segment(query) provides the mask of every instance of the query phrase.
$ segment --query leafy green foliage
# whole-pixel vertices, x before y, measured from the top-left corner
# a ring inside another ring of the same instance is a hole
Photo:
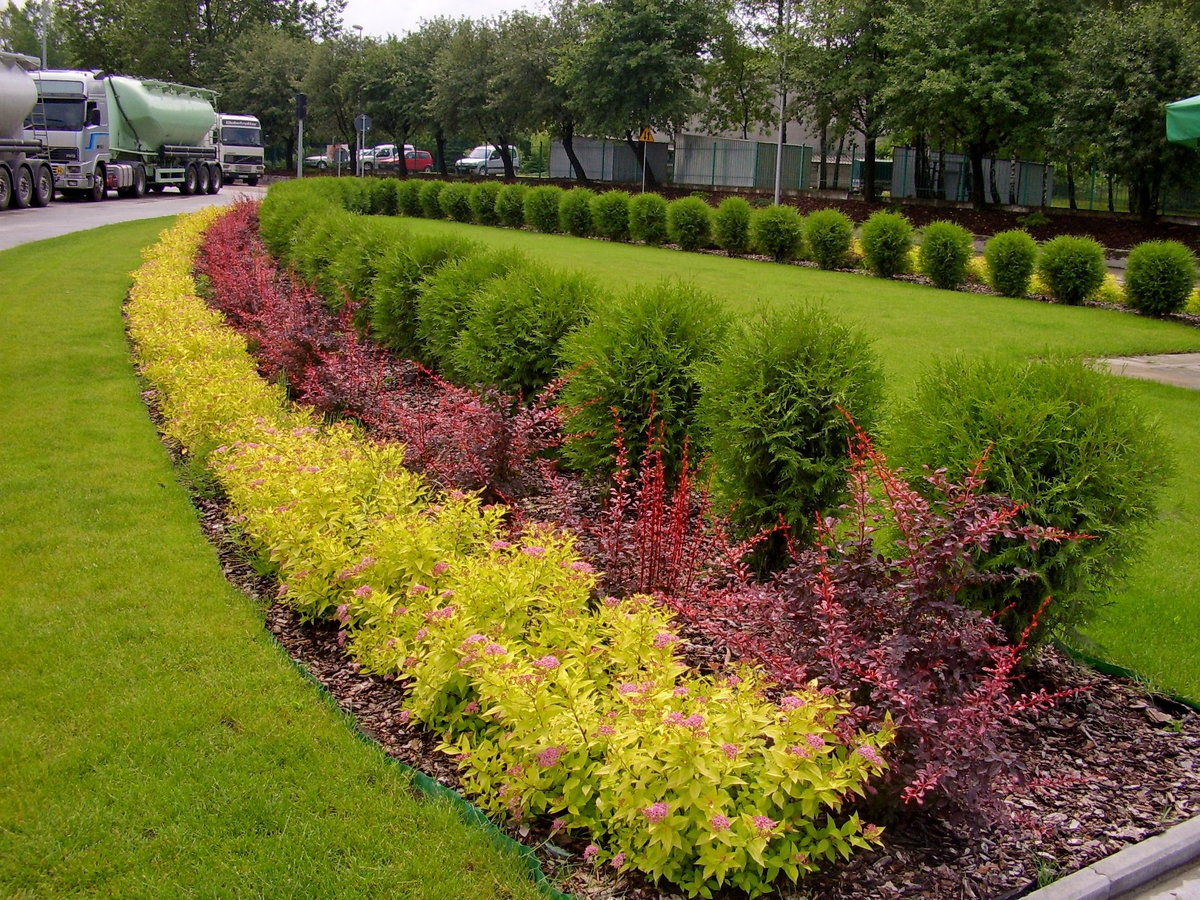
[[[611,190],[597,194],[592,201],[592,217],[594,229],[598,235],[614,241],[626,241],[630,233],[630,196],[627,191]]]
[[[668,236],[667,225],[667,201],[659,195],[652,193],[642,193],[632,196],[629,205],[629,232],[633,240],[656,246],[665,242]]]
[[[528,188],[522,184],[509,184],[502,187],[496,199],[496,211],[500,224],[512,228],[521,228],[525,223],[525,199]]]
[[[475,296],[495,279],[502,278],[514,270],[528,264],[526,257],[517,251],[503,250],[483,252],[459,258],[438,269],[422,283],[416,304],[418,341],[422,352],[421,358],[455,381],[461,381],[463,376],[453,367],[453,350],[471,315]]]
[[[866,336],[812,306],[796,306],[785,309],[758,312],[732,331],[718,362],[699,367],[702,390],[699,411],[715,469],[715,490],[730,509],[731,518],[751,533],[775,526],[782,518],[801,538],[812,538],[816,512],[832,512],[845,496],[848,441],[854,432],[847,413],[864,428],[874,428],[881,408],[883,372]],[[782,553],[782,539],[776,534],[769,552]]]
[[[676,199],[669,204],[667,220],[668,234],[672,241],[685,251],[694,251],[706,246],[709,242],[711,231],[711,208],[705,200],[695,197]]]
[[[984,250],[991,287],[1000,294],[1011,297],[1023,297],[1028,293],[1037,257],[1037,243],[1028,233],[1020,229],[1015,229],[996,234],[989,239]]]
[[[611,473],[615,462],[618,421],[624,446],[632,459],[641,460],[654,436],[661,451],[669,474],[678,474],[686,438],[694,435],[700,388],[694,370],[699,362],[713,362],[731,321],[721,301],[685,283],[665,280],[650,286],[641,286],[598,309],[591,322],[568,337],[562,348],[563,370],[572,373],[561,393],[562,407],[570,412],[564,426],[571,438],[563,449],[568,462],[581,470],[594,473]]]
[[[559,206],[559,224],[562,231],[568,234],[579,237],[590,237],[593,231],[592,201],[596,196],[594,192],[586,188],[579,187],[567,191],[562,195]]]
[[[1125,281],[1125,294],[1130,306],[1144,312],[1160,315],[1181,311],[1195,287],[1197,274],[1195,256],[1187,247],[1177,241],[1149,241],[1136,246],[1128,257]]]
[[[467,383],[493,385],[505,393],[532,396],[550,381],[557,365],[559,344],[569,331],[586,321],[600,294],[598,287],[588,277],[537,265],[519,267],[501,278],[492,281],[476,295],[471,315],[451,355],[452,367]]]
[[[470,205],[475,222],[481,225],[491,226],[499,224],[500,220],[497,208],[497,200],[502,188],[500,183],[493,181],[486,180],[472,186],[470,196]]]
[[[1061,235],[1043,243],[1036,267],[1037,273],[1056,299],[1068,305],[1080,305],[1103,284],[1106,271],[1104,251],[1100,244],[1091,238],[1066,235]]]
[[[554,186],[541,186],[528,191],[524,199],[525,224],[534,230],[544,233],[556,233],[559,229],[559,206],[564,190]]]
[[[853,224],[849,217],[836,209],[823,209],[809,214],[804,221],[804,240],[809,256],[823,269],[830,270],[844,267],[850,249],[853,236]]]
[[[408,178],[402,180],[398,180],[396,185],[398,214],[411,217],[420,217],[424,214],[420,195],[423,184],[414,178]]]
[[[718,207],[713,217],[713,226],[714,238],[717,246],[732,255],[744,255],[749,252],[751,245],[751,208],[748,202],[739,197],[727,197]]]
[[[438,199],[439,205],[445,217],[457,222],[468,223],[473,220],[473,212],[471,204],[471,185],[466,182],[450,182],[440,193]]]
[[[756,250],[771,257],[776,262],[785,263],[799,256],[803,247],[803,224],[801,216],[795,208],[781,205],[763,208],[754,212],[751,223],[751,241]]]
[[[393,220],[361,219],[351,231],[341,249],[332,259],[318,285],[326,291],[323,295],[331,310],[340,310],[348,300],[358,303],[369,302],[371,290],[381,260],[396,244],[408,240],[407,234]]]
[[[1021,566],[1040,577],[991,592],[986,585],[970,592],[970,600],[986,612],[997,613],[1011,637],[1019,637],[1048,593],[1055,598],[1044,614],[1039,639],[1061,626],[1084,624],[1093,614],[1102,593],[1127,566],[1148,526],[1155,521],[1157,494],[1169,472],[1167,448],[1158,424],[1135,405],[1127,389],[1114,377],[1074,360],[1010,363],[959,355],[935,364],[920,382],[915,397],[896,418],[894,458],[906,465],[910,477],[920,484],[919,467],[946,468],[951,479],[962,477],[986,454],[986,489],[1025,504],[1028,522],[1088,536],[1086,540],[1040,545],[1035,551],[1019,540],[992,545],[986,567]]]
[[[444,218],[444,213],[440,204],[440,194],[447,187],[447,182],[435,181],[424,182],[420,188],[419,197],[422,214],[425,218],[438,219]]]
[[[955,290],[966,280],[969,263],[974,253],[973,235],[965,228],[952,222],[941,221],[931,223],[922,230],[922,240],[918,255],[918,264],[921,272],[931,279],[935,287],[947,290]]]
[[[396,190],[399,180],[392,178],[381,178],[372,182],[370,188],[370,214],[375,215],[395,216],[398,208]]]
[[[874,274],[880,277],[888,278],[909,272],[910,266],[910,252],[913,241],[913,229],[908,219],[900,213],[881,210],[872,214],[862,225],[860,235],[865,262]]]

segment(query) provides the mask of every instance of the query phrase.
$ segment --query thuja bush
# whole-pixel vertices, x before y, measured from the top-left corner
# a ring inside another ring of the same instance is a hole
[[[401,215],[411,217],[420,217],[424,214],[420,196],[423,183],[415,178],[410,177],[399,181],[396,186],[397,200],[397,212]]]
[[[1037,264],[1037,273],[1056,300],[1069,305],[1080,305],[1103,284],[1106,270],[1104,252],[1100,244],[1091,238],[1066,235],[1061,235],[1043,243]]]
[[[794,207],[782,206],[767,207],[755,211],[752,217],[751,234],[752,243],[757,251],[771,257],[775,262],[786,263],[800,255],[803,245],[802,218]]]
[[[750,251],[751,208],[748,202],[739,197],[727,197],[719,206],[713,216],[713,231],[715,244],[731,255],[744,255]]]
[[[1126,301],[1134,308],[1155,315],[1162,315],[1182,310],[1196,284],[1196,261],[1192,251],[1177,241],[1151,241],[1140,244],[1133,249],[1128,257],[1125,282]]]
[[[560,397],[567,412],[565,457],[570,464],[588,473],[611,473],[616,463],[618,427],[626,450],[638,461],[654,442],[662,452],[670,476],[678,476],[687,438],[696,431],[696,412],[700,391],[695,372],[697,363],[713,361],[730,322],[723,303],[693,286],[675,281],[662,281],[651,286],[640,286],[597,310],[594,320],[565,340],[562,350],[563,370],[571,373]]]
[[[961,598],[997,617],[1014,640],[1028,627],[1046,594],[1055,596],[1034,637],[1038,641],[1065,627],[1088,622],[1105,590],[1126,567],[1156,516],[1158,493],[1169,472],[1167,446],[1157,422],[1140,409],[1118,379],[1073,359],[1015,363],[958,356],[936,363],[920,381],[915,397],[896,418],[894,457],[906,464],[911,478],[920,479],[921,465],[947,470],[949,478],[960,479],[986,453],[985,489],[1022,503],[1027,522],[1087,536],[1081,541],[1032,548],[1020,540],[994,541],[987,550],[984,568],[1019,566],[1037,574],[1036,579],[1015,584],[983,585],[963,593]]]
[[[288,255],[293,235],[300,222],[318,211],[325,212],[335,208],[333,201],[322,196],[316,191],[299,189],[300,182],[284,182],[273,186],[261,205],[260,228],[263,241],[275,257],[283,259]]]
[[[526,257],[516,250],[484,251],[453,261],[435,272],[422,283],[416,305],[417,335],[421,350],[421,358],[453,381],[462,381],[462,375],[454,367],[453,350],[470,317],[476,295],[494,280],[505,276],[515,269],[529,264]]]
[[[492,281],[477,294],[470,317],[451,355],[453,369],[469,384],[493,385],[505,393],[532,396],[551,381],[558,362],[559,344],[569,331],[587,321],[593,307],[600,299],[600,290],[592,280],[581,274],[562,271],[539,265],[529,265],[514,270],[504,277]]]
[[[665,242],[668,236],[667,225],[667,201],[656,193],[642,193],[632,196],[629,205],[629,231],[632,239],[655,247]]]
[[[783,311],[759,311],[731,332],[716,363],[698,367],[702,388],[699,410],[713,464],[716,495],[730,511],[731,519],[748,533],[775,527],[781,520],[801,539],[812,539],[815,513],[835,509],[844,497],[847,442],[853,434],[846,412],[869,429],[875,425],[881,405],[883,372],[866,336],[812,306],[796,306]],[[763,550],[769,561],[779,561],[785,538],[776,532]]]
[[[554,186],[544,186],[530,189],[524,197],[525,224],[535,231],[546,233],[554,233],[559,231],[559,207],[563,190]]]
[[[346,246],[355,243],[362,217],[351,215],[335,208],[319,210],[298,223],[286,258],[306,280],[318,286],[322,293],[333,298],[336,294],[336,288],[326,275],[334,260]]]
[[[397,215],[398,201],[396,190],[400,179],[390,178],[374,179],[370,189],[370,214],[392,216]]]
[[[332,260],[319,284],[321,292],[331,310],[339,310],[349,302],[360,304],[369,301],[372,286],[382,260],[395,246],[408,240],[408,232],[395,221],[365,218],[359,221],[349,234],[349,239]]]
[[[421,184],[418,196],[421,208],[421,213],[424,217],[434,219],[442,219],[444,215],[440,202],[440,194],[447,187],[447,182],[437,181],[429,181]]]
[[[821,268],[828,270],[844,267],[850,249],[853,236],[853,224],[849,217],[835,209],[824,209],[812,213],[805,218],[803,231],[805,244],[809,255]]]
[[[627,191],[611,190],[597,194],[591,201],[593,226],[597,234],[614,241],[626,241],[629,236],[629,210],[630,196]]]
[[[669,238],[685,251],[694,251],[708,245],[711,232],[711,208],[708,203],[697,197],[688,197],[675,200],[668,205],[667,225]]]
[[[864,258],[867,266],[876,276],[888,278],[911,271],[910,252],[913,241],[913,229],[908,219],[900,213],[881,210],[872,214],[862,225],[860,235]]]
[[[946,290],[955,290],[967,279],[968,265],[973,255],[974,246],[972,234],[964,227],[950,222],[939,221],[928,224],[922,231],[922,240],[919,250],[918,263],[920,271],[932,280],[934,286]]]
[[[987,241],[984,253],[988,269],[990,286],[1001,295],[1012,297],[1024,297],[1029,291],[1037,255],[1037,243],[1028,233],[1020,229],[1014,229],[996,234]]]
[[[521,228],[525,223],[525,199],[528,189],[524,184],[511,184],[502,186],[496,200],[496,211],[500,224],[512,228]]]
[[[337,195],[340,199],[340,205],[348,212],[360,215],[367,215],[372,213],[372,187],[375,180],[354,177],[334,179],[337,189]]]
[[[852,439],[847,504],[819,524],[816,545],[799,553],[769,582],[740,581],[676,600],[673,605],[710,637],[745,660],[757,662],[784,686],[809,684],[810,679],[853,698],[867,722],[890,717],[897,727],[887,786],[864,807],[906,805],[930,808],[954,824],[977,828],[981,819],[1005,817],[1001,792],[1011,760],[999,741],[1014,715],[1053,703],[1057,697],[1042,691],[1017,695],[1017,668],[1024,643],[1009,644],[996,622],[959,602],[961,593],[972,586],[1020,583],[1025,577],[1015,566],[983,571],[974,562],[995,542],[1019,539],[1034,547],[1062,544],[1066,534],[1019,523],[1021,507],[1010,499],[987,494],[981,463],[953,483],[941,474],[929,477],[927,497],[913,490],[859,430]]]
[[[444,216],[456,222],[467,223],[473,221],[473,211],[471,205],[471,185],[465,182],[453,182],[446,185],[439,195],[438,202]]]
[[[579,187],[567,191],[562,195],[559,206],[559,226],[564,233],[579,237],[589,237],[593,232],[592,202],[596,193],[586,188]]]
[[[418,323],[416,305],[422,283],[444,264],[478,253],[478,245],[458,236],[419,236],[405,243],[394,246],[377,264],[377,273],[371,285],[371,302],[366,312],[369,316],[372,336],[402,356],[417,357],[421,351],[417,336]]]
[[[499,224],[500,220],[497,210],[497,200],[503,186],[498,182],[486,180],[472,186],[470,196],[470,205],[475,222],[481,225],[491,226]]]

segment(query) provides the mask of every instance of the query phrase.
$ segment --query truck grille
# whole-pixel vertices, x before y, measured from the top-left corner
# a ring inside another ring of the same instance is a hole
[[[56,162],[72,162],[79,160],[79,152],[77,148],[53,148],[50,152],[50,160]]]
[[[251,155],[225,154],[223,160],[227,164],[239,164],[254,165],[262,163],[262,157]]]

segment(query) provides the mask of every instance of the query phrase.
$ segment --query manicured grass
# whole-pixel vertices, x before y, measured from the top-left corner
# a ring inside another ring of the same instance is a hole
[[[408,777],[363,741],[269,639],[254,603],[228,585],[143,407],[126,346],[120,309],[141,250],[169,221],[131,223],[0,252],[0,785],[0,894],[18,897],[280,897],[529,898],[539,896],[521,862],[496,850],[487,836],[444,805],[415,798]]]
[[[550,263],[592,273],[602,284],[616,288],[669,276],[688,279],[725,300],[734,311],[747,311],[762,303],[814,301],[861,325],[874,338],[888,377],[892,399],[907,397],[923,369],[937,356],[959,350],[972,354],[994,353],[1016,360],[1059,351],[1091,357],[1200,350],[1200,330],[1118,312],[955,292],[862,276],[656,248],[410,218],[406,223],[417,233],[458,233],[490,246],[514,246]],[[1137,670],[1159,686],[1200,700],[1200,570],[1200,478],[1194,462],[1200,458],[1200,392],[1138,382],[1130,387],[1147,408],[1159,413],[1176,449],[1179,470],[1164,496],[1162,515],[1126,583],[1112,593],[1104,618],[1088,631],[1105,659]]]

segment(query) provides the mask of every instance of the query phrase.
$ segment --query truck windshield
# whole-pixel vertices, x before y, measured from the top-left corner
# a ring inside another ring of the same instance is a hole
[[[26,128],[77,132],[83,130],[85,118],[85,101],[81,99],[77,100],[54,100],[49,99],[38,102],[24,124]]]
[[[260,129],[251,127],[222,127],[221,132],[221,144],[258,147],[262,145]]]

